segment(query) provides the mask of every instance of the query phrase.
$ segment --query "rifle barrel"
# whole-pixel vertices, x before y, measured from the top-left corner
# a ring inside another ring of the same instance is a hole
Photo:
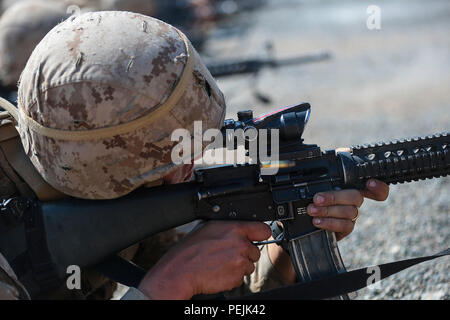
[[[352,153],[363,161],[357,165],[357,176],[359,180],[366,180],[370,178],[376,178],[390,184],[394,184],[429,179],[447,176],[450,172],[450,136],[448,132],[424,137],[418,137],[393,141],[352,147]]]
[[[326,52],[325,53],[306,55],[282,59],[254,59],[230,61],[226,61],[218,63],[210,63],[207,67],[212,75],[217,78],[234,75],[251,73],[255,73],[264,67],[277,67],[310,63],[323,61],[331,58],[331,54]]]
[[[286,66],[300,64],[304,64],[318,62],[325,61],[331,59],[331,54],[327,52],[323,52],[325,53],[307,55],[296,57],[287,58],[278,60],[274,60],[274,67]]]

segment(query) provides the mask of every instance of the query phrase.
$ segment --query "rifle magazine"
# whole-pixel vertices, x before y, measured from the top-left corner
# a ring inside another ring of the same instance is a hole
[[[304,283],[314,280],[330,277],[341,273],[345,273],[346,269],[339,250],[335,234],[329,231],[321,230],[291,241],[288,243],[290,255],[297,275],[297,282]],[[354,292],[331,298],[331,300],[350,300],[356,297]]]

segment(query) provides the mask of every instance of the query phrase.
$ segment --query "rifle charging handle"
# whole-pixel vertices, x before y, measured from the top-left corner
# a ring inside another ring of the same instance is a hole
[[[237,114],[238,117],[238,121],[245,122],[253,119],[253,111],[251,110],[246,110],[244,111],[239,111]]]

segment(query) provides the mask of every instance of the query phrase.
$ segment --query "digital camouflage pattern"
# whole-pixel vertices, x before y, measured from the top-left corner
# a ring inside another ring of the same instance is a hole
[[[53,1],[31,0],[20,1],[9,7],[0,18],[0,81],[6,86],[16,86],[21,73],[25,66],[27,61],[35,47],[44,36],[57,24],[67,17],[66,8],[61,2]]]
[[[129,122],[154,111],[170,96],[185,67],[187,55],[186,46],[175,28],[154,18],[128,12],[93,12],[71,17],[51,30],[35,49],[25,68],[20,80],[18,103],[23,112],[43,126],[60,130],[79,131],[109,127]],[[90,140],[82,141],[59,140],[36,134],[20,117],[19,128],[25,151],[44,179],[55,188],[66,194],[76,197],[94,199],[109,199],[122,196],[143,185],[161,178],[176,168],[171,159],[171,151],[176,142],[170,141],[173,129],[184,128],[193,132],[193,121],[203,121],[203,129],[220,128],[225,114],[225,103],[223,95],[195,50],[195,69],[189,76],[189,84],[178,103],[160,120],[138,130],[104,139],[97,139],[94,135]]]
[[[32,55],[22,75],[19,91],[19,106],[25,114],[44,126],[57,129],[75,131],[109,127],[129,122],[156,110],[159,104],[168,98],[184,70],[187,51],[184,43],[174,28],[158,20],[138,14],[123,12],[94,12],[72,17],[55,27],[41,42]],[[23,121],[19,121],[22,142],[26,152],[41,175],[56,189],[75,197],[95,199],[108,199],[122,196],[141,186],[165,176],[175,168],[170,159],[171,149],[176,143],[169,140],[173,129],[185,128],[193,132],[193,121],[203,120],[203,130],[221,127],[225,112],[225,100],[215,82],[195,52],[195,70],[190,76],[190,83],[177,105],[163,118],[150,126],[128,133],[100,140],[94,138],[86,141],[57,140],[38,135]],[[136,251],[128,252],[136,264],[148,269],[182,236],[173,229],[167,233],[155,236],[141,243]],[[267,250],[263,250],[255,273],[245,279],[245,284],[233,293],[240,294],[278,286],[281,281],[268,258]],[[83,296],[94,298],[108,298],[116,285],[95,274],[83,281]]]
[[[55,28],[40,44],[31,58],[22,78],[19,96],[19,107],[36,120],[53,127],[72,130],[80,130],[123,123],[153,111],[158,103],[167,98],[183,70],[186,62],[186,48],[179,35],[173,28],[157,20],[143,16],[126,13],[103,12],[79,17],[73,17]],[[127,177],[126,173],[120,176],[122,169],[139,175],[142,169],[147,175],[133,186],[128,186],[130,191],[142,182],[151,181],[153,172],[161,176],[174,167],[166,161],[171,156],[165,147],[173,129],[181,127],[191,128],[194,120],[203,120],[208,126],[217,127],[221,125],[225,110],[224,97],[196,53],[196,64],[187,89],[178,103],[161,123],[127,135],[113,137],[104,141],[85,141],[81,142],[59,141],[38,136],[19,120],[22,141],[25,149],[37,168],[43,168],[59,183],[63,183],[61,190],[72,190],[74,195],[97,197],[97,191],[112,198],[125,191],[110,188],[103,182],[116,177]],[[63,288],[40,298],[63,299],[109,299],[117,285],[91,270],[83,270],[82,291],[68,291]],[[172,230],[165,233],[151,237],[136,247],[121,252],[127,260],[133,257],[136,263],[148,269],[181,237],[179,232]],[[58,171],[52,174],[58,159],[57,155],[61,157],[76,169],[67,175],[68,164],[62,171],[64,180],[59,180]],[[116,164],[104,163],[100,161],[119,155]],[[95,160],[95,154],[97,150],[111,155]],[[120,40],[112,38],[118,29],[125,35]],[[132,27],[140,30],[139,37],[134,39]],[[153,170],[155,165],[165,164],[161,171]],[[82,179],[92,174],[97,176],[86,182]],[[85,167],[89,172],[79,178],[81,172]],[[110,168],[109,175],[104,174],[103,167]],[[77,53],[81,56],[81,60],[72,60]],[[131,138],[129,148],[125,143],[127,138]],[[77,151],[81,154],[71,158]],[[80,184],[65,184],[72,181]],[[96,192],[88,193],[91,187]],[[65,50],[58,50],[58,44]],[[64,156],[72,151],[68,158]]]

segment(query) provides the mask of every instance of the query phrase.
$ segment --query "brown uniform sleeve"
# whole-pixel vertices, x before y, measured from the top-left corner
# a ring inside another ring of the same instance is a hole
[[[227,296],[232,297],[237,297],[249,294],[268,290],[280,287],[281,286],[287,285],[282,276],[275,268],[271,261],[269,257],[268,248],[267,244],[264,246],[260,246],[261,255],[259,261],[255,265],[255,271],[249,276],[245,276],[243,285],[237,288],[226,294]]]

